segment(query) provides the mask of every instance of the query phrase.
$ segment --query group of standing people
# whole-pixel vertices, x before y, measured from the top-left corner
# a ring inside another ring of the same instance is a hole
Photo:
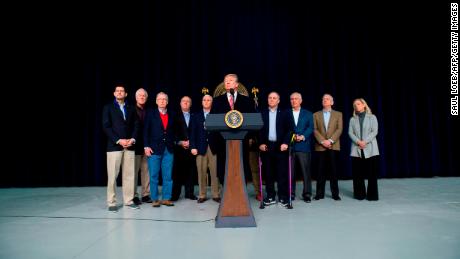
[[[123,84],[116,85],[114,93],[115,100],[105,106],[103,112],[103,128],[107,136],[107,171],[108,175],[107,196],[108,211],[118,211],[115,192],[117,176],[122,168],[123,204],[131,209],[139,209],[142,202],[151,203],[153,207],[174,206],[174,202],[178,200],[183,186],[185,190],[185,198],[202,203],[207,200],[208,172],[211,184],[211,197],[216,202],[220,202],[221,187],[225,178],[225,143],[220,134],[206,130],[206,116],[211,113],[225,113],[234,109],[244,113],[256,112],[255,106],[249,98],[238,93],[238,77],[234,74],[227,74],[223,80],[226,93],[213,99],[209,94],[202,97],[202,108],[200,112],[191,113],[192,99],[187,96],[182,97],[180,104],[180,112],[176,113],[167,108],[169,100],[167,93],[161,92],[156,95],[156,108],[144,107],[148,97],[146,90],[141,88],[136,91],[136,106],[126,103],[127,92]],[[340,150],[340,138],[343,128],[342,113],[332,109],[335,99],[329,94],[324,94],[322,98],[323,109],[313,114],[302,106],[302,95],[296,91],[290,95],[291,109],[283,110],[278,108],[281,99],[277,91],[268,94],[268,108],[260,111],[264,124],[260,131],[249,133],[243,143],[243,164],[247,173],[255,170],[249,166],[249,147],[256,145],[260,154],[263,177],[266,187],[263,202],[267,206],[279,202],[283,206],[287,206],[288,200],[295,199],[295,174],[303,175],[302,199],[307,203],[325,198],[325,181],[329,177],[331,193],[334,200],[340,200],[338,181],[338,158]],[[351,140],[351,155],[352,161],[354,198],[359,199],[378,200],[378,189],[377,185],[379,152],[376,138],[378,131],[378,122],[363,98],[353,100],[354,113],[350,120],[348,133]],[[312,179],[311,175],[312,149],[317,153],[318,171],[315,197],[312,196]],[[253,171],[253,179],[258,201],[262,196],[259,179]],[[199,193],[197,198],[194,193],[194,177],[198,175]],[[161,200],[158,190],[160,171],[162,179],[162,189]],[[137,192],[139,170],[141,179],[141,193]],[[368,177],[368,187],[366,192],[365,181]]]

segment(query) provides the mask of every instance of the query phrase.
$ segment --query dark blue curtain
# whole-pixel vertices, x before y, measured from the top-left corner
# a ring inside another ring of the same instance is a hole
[[[459,176],[454,155],[458,129],[457,118],[450,115],[450,9],[449,3],[385,4],[314,4],[295,1],[141,1],[99,4],[76,4],[52,13],[45,11],[34,16],[43,18],[28,23],[29,29],[40,35],[29,51],[30,56],[38,55],[40,61],[33,67],[40,76],[40,88],[48,88],[46,84],[59,86],[51,91],[61,96],[39,107],[35,98],[30,100],[40,110],[48,106],[46,119],[36,128],[37,136],[28,136],[23,148],[33,143],[34,154],[25,161],[18,156],[14,160],[15,170],[2,180],[2,186],[81,186],[106,184],[105,136],[101,128],[101,114],[103,105],[112,100],[114,83],[122,80],[128,87],[129,101],[134,102],[135,89],[145,87],[150,94],[149,105],[153,106],[155,94],[163,90],[170,95],[170,108],[177,108],[181,96],[190,95],[194,102],[194,109],[199,110],[202,86],[214,90],[226,73],[236,73],[247,88],[259,87],[261,106],[265,106],[267,93],[275,89],[281,94],[281,107],[288,108],[290,92],[297,91],[303,94],[303,107],[313,112],[321,110],[321,96],[327,92],[334,96],[336,110],[342,111],[344,116],[340,177],[345,180],[351,177],[349,153],[348,122],[352,112],[352,101],[359,97],[365,98],[379,120],[379,132],[378,139],[381,153],[380,177],[412,177]],[[41,65],[46,58],[55,63],[45,67]],[[51,140],[50,144],[33,142],[42,138]]]

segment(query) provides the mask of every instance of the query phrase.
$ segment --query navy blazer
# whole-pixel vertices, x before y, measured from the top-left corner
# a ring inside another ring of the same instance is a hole
[[[216,155],[217,149],[215,135],[220,133],[210,132],[205,129],[205,121],[204,112],[202,111],[195,114],[194,119],[191,123],[192,123],[191,133],[190,138],[190,149],[197,149],[199,155],[205,155],[207,150],[208,144],[212,153]]]
[[[305,138],[305,140],[298,142],[294,142],[293,147],[293,151],[302,152],[311,152],[311,148],[312,142],[311,138],[313,131],[314,127],[313,120],[313,114],[309,111],[303,108],[301,108],[297,125],[296,127],[295,123],[292,109],[289,109],[292,130],[294,134],[303,135]]]
[[[175,128],[174,121],[175,115],[173,111],[167,110],[168,118],[168,124],[166,129],[164,129],[163,125],[158,108],[148,109],[146,115],[144,129],[144,147],[150,147],[153,151],[153,155],[162,155],[166,147],[169,152],[173,153],[173,151],[175,140]]]
[[[126,120],[124,119],[123,114],[118,104],[114,101],[104,106],[103,110],[102,119],[102,123],[103,129],[107,137],[107,152],[115,151],[119,151],[124,150],[122,146],[115,143],[120,139],[129,139],[133,138],[137,140],[137,136],[139,127],[138,117],[136,111],[134,107],[126,103],[125,102]],[[134,145],[128,148],[130,150],[134,150],[135,146]],[[138,145],[142,145],[142,143],[137,143]]]
[[[281,111],[278,107],[277,111],[276,122],[276,132],[277,138],[276,145],[278,148],[281,144],[285,144],[289,145],[291,129],[290,121],[288,115],[286,111]],[[261,111],[262,118],[264,125],[259,132],[259,145],[268,144],[269,140],[269,109]]]

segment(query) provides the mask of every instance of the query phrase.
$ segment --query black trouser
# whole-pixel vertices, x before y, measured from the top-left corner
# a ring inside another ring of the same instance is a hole
[[[360,200],[367,198],[369,200],[379,200],[377,180],[378,176],[378,162],[379,156],[374,156],[369,158],[363,159],[365,158],[352,157],[352,164],[353,184],[354,198]],[[368,181],[367,193],[366,194],[365,181],[367,175]]]
[[[293,157],[292,166],[292,173],[291,177],[292,185],[292,192],[291,194],[294,198],[295,194],[295,188],[296,184],[295,179],[296,179],[295,175],[301,174],[303,177],[303,188],[302,197],[304,198],[311,197],[312,192],[311,167],[311,152],[293,152],[292,159]]]
[[[266,188],[266,197],[270,198],[275,199],[276,195],[275,186],[275,180],[277,183],[278,199],[286,201],[288,200],[289,177],[288,166],[288,151],[280,152],[280,144],[276,144],[275,142],[269,142],[267,145],[269,151],[260,152],[262,161],[263,179],[265,180]]]
[[[325,186],[326,178],[329,178],[330,182],[330,187],[333,198],[339,196],[338,180],[337,175],[337,160],[339,155],[339,151],[331,150],[327,150],[325,151],[321,151],[317,152],[318,156],[318,171],[316,193],[316,197],[320,198],[324,198],[325,192]]]
[[[174,155],[173,180],[172,195],[172,199],[178,199],[181,193],[182,186],[185,185],[185,197],[190,197],[194,195],[194,184],[197,174],[195,158],[196,157],[191,154],[189,149],[185,150],[181,147],[176,147]]]

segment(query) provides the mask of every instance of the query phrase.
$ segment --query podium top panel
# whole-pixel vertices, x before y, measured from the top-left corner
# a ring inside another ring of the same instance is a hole
[[[225,114],[208,114],[205,123],[206,129],[212,131],[235,130],[258,130],[262,128],[264,124],[260,113],[243,113],[243,121],[242,125],[238,128],[233,129],[227,126],[225,122]]]

